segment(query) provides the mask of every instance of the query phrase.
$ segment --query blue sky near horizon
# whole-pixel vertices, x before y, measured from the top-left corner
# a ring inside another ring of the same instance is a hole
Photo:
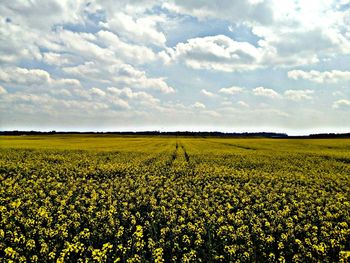
[[[128,130],[168,130],[272,131],[296,134],[327,132],[350,132],[350,0],[287,0],[282,2],[277,0],[203,1],[158,0],[120,1],[103,0],[87,1],[58,0],[43,1],[5,0],[0,7],[0,130],[24,129],[29,130],[92,130],[97,131]]]

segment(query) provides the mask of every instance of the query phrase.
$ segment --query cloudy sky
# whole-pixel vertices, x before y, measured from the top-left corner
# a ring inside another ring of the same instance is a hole
[[[3,0],[0,7],[0,130],[24,129],[47,130],[208,130],[231,131],[275,131],[296,134],[319,132],[350,132],[350,0],[344,0],[238,0],[171,0],[167,1],[139,0],[86,0]]]

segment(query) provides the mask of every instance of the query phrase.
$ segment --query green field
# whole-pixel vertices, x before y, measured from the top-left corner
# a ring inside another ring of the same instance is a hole
[[[0,136],[0,262],[91,262],[338,262],[350,260],[350,139],[322,139],[206,138],[121,136],[105,135],[40,135],[34,136]]]

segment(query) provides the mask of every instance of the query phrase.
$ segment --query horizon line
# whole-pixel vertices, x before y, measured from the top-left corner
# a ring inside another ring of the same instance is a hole
[[[276,135],[280,137],[302,137],[325,136],[339,136],[350,135],[350,131],[348,132],[331,132],[311,133],[305,134],[291,135],[286,132],[266,131],[229,131],[211,130],[213,131],[205,130],[196,130],[198,131],[190,130],[171,130],[163,131],[158,129],[150,130],[107,130],[103,131],[91,130],[54,130],[16,130],[0,130],[0,135],[8,133],[29,134],[33,133],[52,134],[110,134],[128,134],[126,133],[135,134],[147,133],[150,134],[154,133],[157,134],[171,134],[178,133],[180,134],[193,133],[191,134],[200,133],[230,135],[257,135],[262,134],[269,135]]]

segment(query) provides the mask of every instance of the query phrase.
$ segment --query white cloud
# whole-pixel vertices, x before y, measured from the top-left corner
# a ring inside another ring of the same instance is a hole
[[[4,67],[0,69],[0,81],[10,84],[14,85],[18,85],[26,87],[31,86],[35,87],[42,86],[47,88],[58,87],[78,87],[78,88],[82,87],[80,81],[76,79],[63,78],[59,78],[55,79],[51,77],[50,73],[44,70],[40,69],[30,69],[18,67]]]
[[[240,93],[242,93],[244,89],[245,88],[233,86],[231,87],[225,88],[221,88],[219,91],[219,93],[221,93],[229,95],[234,95]]]
[[[49,65],[60,66],[64,66],[71,65],[78,62],[79,60],[79,58],[73,55],[60,53],[50,52],[47,52],[43,53],[42,61],[46,64]]]
[[[109,31],[101,31],[96,34],[98,38],[99,44],[108,46],[108,49],[113,51],[118,59],[123,59],[123,61],[133,62],[139,64],[144,64],[142,63],[153,61],[156,57],[155,53],[151,49],[144,46],[131,44],[124,42],[115,34]]]
[[[106,23],[102,23],[104,27],[126,38],[131,41],[138,43],[149,44],[153,44],[159,46],[165,46],[166,38],[164,34],[158,30],[157,26],[160,22],[164,22],[164,18],[161,16],[146,16],[138,18],[134,18],[133,16],[123,13],[115,13]]]
[[[224,35],[220,35],[192,38],[183,43],[179,43],[173,48],[167,48],[159,53],[159,55],[165,63],[171,63],[178,62],[183,63],[194,69],[201,69],[214,70],[228,72],[256,70],[256,69],[270,67],[276,68],[283,67],[289,67],[301,65],[314,64],[320,61],[320,57],[328,55],[333,56],[338,53],[345,53],[339,49],[344,45],[342,43],[337,46],[330,42],[334,40],[332,34],[324,41],[321,39],[324,33],[320,30],[316,29],[311,32],[290,32],[280,33],[270,32],[270,29],[254,27],[254,32],[262,38],[256,46],[248,42],[234,40]],[[350,39],[349,41],[349,54],[350,52]],[[321,50],[325,52],[318,52]]]
[[[336,83],[342,81],[350,80],[350,71],[338,71],[340,70],[324,71],[322,72],[314,70],[309,71],[297,70],[293,70],[288,72],[288,77],[292,79],[298,80],[299,79],[303,79],[318,83]]]
[[[274,11],[274,17],[275,23],[267,26],[252,25],[252,29],[255,34],[263,39],[258,44],[271,50],[272,56],[268,57],[273,64],[281,63],[286,67],[316,63],[323,59],[333,58],[338,55],[350,53],[350,39],[347,35],[348,27],[345,18],[345,12],[337,8],[334,1],[325,0],[317,1],[311,1],[291,0],[283,1],[273,0],[271,6]]]
[[[233,25],[237,25],[245,27],[260,39],[257,43],[262,55],[259,65],[274,67],[288,67],[318,63],[321,59],[334,58],[335,55],[350,53],[350,33],[349,26],[350,16],[342,4],[336,5],[334,1],[325,0],[317,1],[286,0],[284,1],[275,0],[261,1],[252,0],[234,1],[223,1],[219,4],[209,1],[174,1],[163,4],[164,7],[174,12],[185,14],[189,14],[202,20],[212,18],[228,20]]]
[[[203,89],[202,88],[201,93],[208,97],[214,97],[217,95],[211,92],[206,90],[207,89]]]
[[[0,23],[0,62],[9,63],[14,63],[22,59],[37,60],[41,60],[41,55],[39,47],[34,41],[34,39],[38,39],[39,44],[41,39],[38,33],[31,30],[26,26],[28,25],[21,26],[17,24],[9,23],[5,22],[4,16],[1,16]]]
[[[7,94],[7,90],[2,86],[0,84],[0,95],[5,94]]]
[[[238,79],[245,85],[251,85],[258,77],[263,85],[276,76],[281,85],[288,80],[279,78],[281,70],[275,71],[276,68],[304,65],[308,68],[318,62],[317,68],[323,70],[346,60],[350,53],[350,12],[346,5],[348,0],[335,1],[267,0],[218,1],[140,0],[91,0],[88,4],[85,0],[45,1],[41,0],[29,1],[12,0],[0,4],[0,77],[1,111],[6,110],[7,121],[19,120],[17,124],[28,119],[43,125],[42,117],[49,114],[63,118],[49,118],[59,123],[67,121],[64,115],[80,116],[71,120],[78,125],[85,115],[99,121],[105,116],[112,116],[112,124],[117,118],[121,125],[134,122],[136,126],[143,122],[165,122],[173,117],[180,123],[189,116],[187,121],[194,125],[203,119],[215,126],[219,120],[228,127],[240,123],[232,118],[241,118],[243,122],[274,123],[285,125],[296,115],[288,115],[290,105],[284,101],[267,101],[263,103],[252,95],[288,99],[296,101],[309,100],[314,96],[310,90],[288,90],[280,94],[275,90],[259,87],[250,92],[232,88],[223,88],[219,92],[204,88],[200,91],[203,101],[192,104],[170,103],[165,98],[175,99],[168,95],[158,99],[156,94],[175,92],[171,84],[190,88],[184,93],[181,87],[175,97],[179,101],[196,93],[192,86],[212,87]],[[347,64],[342,64],[343,70],[317,71],[290,71],[288,77],[292,79],[303,79],[319,83],[339,84],[335,90],[333,108],[350,109],[345,86],[350,79]],[[346,111],[338,111],[336,116],[320,106],[320,99],[305,105],[299,112],[304,119],[302,125],[318,122],[330,126],[336,123],[344,127]],[[233,111],[218,118],[216,111],[209,110],[206,105],[209,100],[211,106],[226,106]],[[244,93],[244,101],[228,101],[224,99],[240,92]],[[193,69],[223,72],[218,74],[207,72],[180,69],[182,63]],[[269,69],[269,76],[262,76],[260,69]],[[306,119],[313,106],[313,122]],[[326,101],[328,95],[326,91],[317,95],[322,96],[322,101]],[[161,61],[178,64],[162,66]],[[235,72],[252,71],[241,76]],[[135,119],[136,114],[143,117],[141,122]],[[223,100],[209,99],[221,96]],[[11,115],[12,110],[19,115]],[[217,35],[226,32],[227,36]]]
[[[333,103],[333,108],[338,109],[345,108],[350,109],[350,100],[345,99],[341,99],[336,101]]]
[[[111,96],[116,96],[122,99],[124,99],[134,101],[142,105],[151,107],[152,108],[160,104],[160,100],[147,93],[142,91],[138,91],[136,92],[129,88],[122,88],[122,89],[114,87],[108,87],[107,90]]]
[[[262,87],[258,87],[254,89],[253,90],[253,94],[256,96],[260,96],[272,98],[274,99],[275,98],[279,98],[280,96],[277,92],[272,89]]]
[[[222,35],[218,35],[214,36],[210,36],[206,37],[189,39],[186,43],[179,43],[173,48],[168,48],[160,53],[160,55],[164,60],[167,63],[174,61],[183,61],[188,66],[195,69],[210,69],[229,72],[244,70],[252,70],[260,67],[259,62],[262,54],[259,49],[247,42],[237,42],[226,36]]]
[[[145,71],[138,70],[131,65],[119,63],[120,64],[106,65],[100,64],[93,62],[87,62],[81,65],[73,67],[66,67],[62,70],[68,74],[70,74],[79,77],[79,78],[90,79],[97,81],[102,81],[106,83],[113,84],[120,86],[127,86],[132,88],[147,89],[151,89],[160,91],[164,93],[172,93],[176,91],[166,83],[164,78],[151,78],[147,76]]]
[[[309,96],[315,92],[312,90],[286,90],[284,93],[284,94],[286,97],[287,98],[296,101],[308,100],[312,99],[312,96]]]
[[[49,82],[51,78],[50,79],[50,74],[46,71],[39,69],[29,69],[17,67],[8,67],[6,68],[1,68],[0,71],[0,81],[2,81],[6,83],[16,84],[27,85],[31,86],[32,85],[41,85]]]
[[[198,109],[205,109],[206,107],[203,103],[196,101],[198,102],[196,102],[190,106],[193,108]]]
[[[58,36],[62,44],[61,49],[66,50],[75,54],[82,58],[86,61],[87,60],[103,61],[105,63],[112,63],[117,61],[117,60],[113,51],[107,48],[103,48],[97,44],[97,36],[91,33],[86,33],[74,32],[66,30],[60,29],[58,33]]]
[[[107,93],[102,90],[98,88],[94,87],[90,89],[90,93],[94,95],[101,96],[99,97],[104,97],[106,94]]]
[[[248,108],[249,106],[246,102],[242,101],[238,101],[237,104],[242,107]]]
[[[50,82],[54,87],[58,87],[75,88],[82,88],[82,86],[79,80],[75,79],[63,78],[59,79],[61,78],[54,79],[50,78]]]
[[[83,22],[84,10],[86,6],[84,1],[57,1],[59,0],[49,1],[42,0],[34,1],[30,1],[24,2],[20,0],[12,0],[3,2],[0,8],[0,13],[5,14],[13,20],[17,24],[28,25],[34,28],[39,28],[43,30],[47,29],[51,29],[52,26],[56,24],[70,23],[74,24]]]
[[[211,110],[204,110],[203,113],[215,118],[221,117],[221,114],[215,111]]]
[[[208,0],[200,1],[192,0],[182,1],[176,0],[168,1],[161,6],[173,12],[184,14],[188,14],[197,17],[202,20],[204,19],[211,18],[225,19],[235,23],[243,22],[247,21],[259,23],[268,24],[272,22],[273,16],[271,8],[270,1],[259,1],[245,0],[237,1],[223,0],[219,3]]]

